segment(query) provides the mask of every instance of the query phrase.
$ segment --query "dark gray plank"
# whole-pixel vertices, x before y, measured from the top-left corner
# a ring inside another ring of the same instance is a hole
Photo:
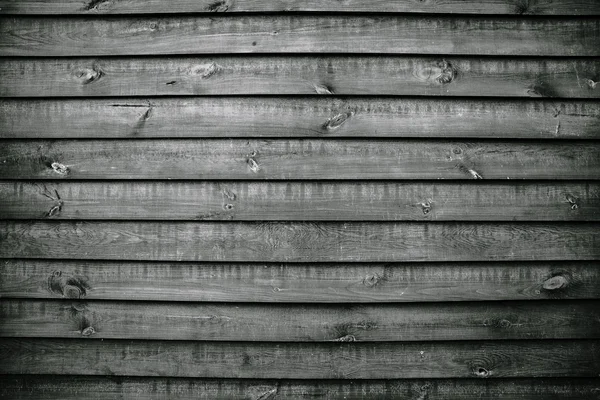
[[[99,138],[258,137],[352,137],[385,138],[423,137],[446,138],[600,139],[600,103],[593,101],[491,100],[470,101],[459,99],[326,98],[289,98],[211,97],[176,99],[155,98],[32,100],[0,100],[0,138]]]
[[[543,339],[600,339],[600,308],[597,301],[480,303],[429,303],[361,305],[336,305],[218,304],[135,302],[78,301],[74,302],[39,300],[1,300],[0,305],[0,337],[129,339],[275,342],[377,342],[410,341]]]
[[[600,258],[600,230],[595,223],[415,223],[286,223],[264,222],[260,223],[186,222],[72,222],[55,221],[31,222],[0,221],[0,257],[125,260],[202,261],[276,261],[316,262],[373,261],[457,261],[590,260]]]
[[[63,96],[239,95],[254,94],[280,95],[293,94],[320,95],[352,95],[483,96],[595,98],[600,97],[600,60],[592,58],[482,58],[451,56],[369,56],[357,54],[356,56],[254,56],[210,56],[82,58],[12,58],[0,59],[0,96],[22,97]],[[128,112],[143,113],[150,103],[143,99],[132,101],[112,101],[112,104],[135,105],[142,108]],[[263,100],[254,98],[253,109],[259,112]],[[568,113],[588,115],[589,111],[572,110]],[[496,106],[482,109],[487,113],[493,113]],[[403,99],[402,112],[411,103]],[[288,112],[295,114],[303,109]],[[78,108],[71,113],[82,112]],[[156,112],[162,115],[158,106]]]
[[[557,19],[522,17],[517,19],[504,17],[444,17],[400,15],[388,16],[294,15],[263,15],[239,16],[230,17],[198,16],[158,16],[121,18],[87,17],[3,17],[0,26],[0,56],[79,56],[240,53],[375,53],[398,54],[456,54],[560,56],[600,56],[600,20],[568,18]]]
[[[531,141],[483,141],[475,142],[416,140],[379,140],[289,139],[284,140],[230,139],[182,139],[154,140],[61,140],[49,141],[15,140],[5,141],[0,148],[0,179],[121,179],[252,180],[275,179],[283,180],[344,179],[460,179],[464,180],[483,179],[598,179],[600,175],[600,142],[573,141],[568,143]]]
[[[104,0],[61,0],[60,2],[51,0],[1,0],[0,5],[0,14],[47,14],[51,15],[70,14],[95,14],[198,13],[253,12],[386,12],[421,13],[507,14],[526,15],[600,15],[600,6],[596,0],[539,0],[534,2],[506,0],[462,0],[424,1],[398,0],[394,1],[382,0],[347,0],[343,2],[331,0],[281,0],[277,1],[263,0],[246,0],[242,1],[224,0],[172,0],[168,1],[150,0],[130,0],[126,1]]]
[[[322,380],[305,381],[301,380],[252,380],[139,377],[61,376],[19,375],[13,376],[0,376],[0,396],[16,400],[81,400],[82,392],[89,400],[113,400],[120,397],[144,400],[163,400],[168,397],[183,400],[209,400],[220,399],[243,400],[267,400],[279,398],[306,398],[328,400],[366,400],[376,398],[382,400],[415,399],[474,400],[496,400],[500,398],[507,400],[582,400],[596,398],[600,384],[600,380],[596,378],[529,378],[489,380],[470,379],[402,380]]]
[[[72,339],[11,339],[0,339],[0,351],[3,361],[0,365],[0,372],[6,374],[26,374],[159,376],[290,379],[360,379],[510,377],[597,377],[600,366],[600,342],[593,340],[564,340],[472,342],[357,343],[259,343],[225,342],[141,341]]]
[[[600,299],[600,264],[596,262],[459,263],[345,264],[211,264],[49,260],[1,260],[0,265],[0,297],[49,299],[55,298],[173,301],[303,303],[352,303],[525,300],[548,299]]]
[[[0,181],[0,219],[166,220],[192,220],[301,221],[310,220],[333,221],[394,221],[407,220],[430,221],[600,221],[600,184],[594,182],[578,183],[552,182],[530,183],[516,182],[476,184],[466,183],[327,182],[96,182]]]

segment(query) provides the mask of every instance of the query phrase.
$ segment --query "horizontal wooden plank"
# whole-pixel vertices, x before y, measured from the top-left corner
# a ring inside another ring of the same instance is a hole
[[[394,223],[290,223],[268,222],[257,223],[199,222],[70,222],[61,221],[33,222],[0,221],[0,257],[125,260],[204,261],[275,261],[317,262],[372,261],[453,261],[590,260],[600,258],[600,230],[595,223],[422,223],[418,222]]]
[[[392,12],[417,13],[503,14],[530,15],[600,15],[600,6],[596,0],[543,0],[532,3],[507,0],[467,0],[423,1],[399,0],[395,1],[377,0],[362,1],[354,0],[339,1],[307,0],[281,0],[277,1],[255,0],[245,0],[241,2],[230,0],[215,1],[211,0],[170,0],[169,2],[140,0],[117,1],[111,0],[63,0],[59,1],[45,0],[0,0],[0,14],[35,14],[39,15],[84,14],[95,14],[202,13],[248,12]]]
[[[600,98],[600,60],[592,58],[504,58],[390,56],[367,56],[363,55],[352,56],[255,56],[212,56],[77,58],[0,58],[0,96],[9,97],[118,96],[213,95],[334,95],[380,95],[453,96],[503,96],[533,98]],[[158,99],[127,100],[110,103],[146,107],[156,104],[157,115],[162,115]],[[260,112],[260,106],[265,99],[253,99],[252,114]],[[563,117],[568,113],[587,115],[590,111],[562,110]],[[404,99],[398,112],[404,112],[411,103]],[[388,109],[398,103],[385,99],[391,105],[383,104],[379,108]],[[497,106],[484,108],[485,113],[493,113]],[[84,106],[80,105],[72,114],[80,114]],[[303,108],[298,107],[288,113],[298,114]],[[219,101],[236,101],[211,99],[214,108]],[[211,113],[203,112],[201,117],[209,119]],[[473,107],[482,110],[486,103]],[[194,104],[192,99],[186,99],[187,104]],[[128,110],[138,115],[141,110]],[[114,113],[127,111],[115,109]],[[284,103],[276,105],[279,110]],[[366,107],[377,110],[376,106]]]
[[[365,342],[532,339],[600,339],[600,308],[597,301],[480,303],[429,303],[361,305],[336,305],[218,304],[89,301],[85,302],[74,302],[39,300],[1,300],[0,305],[0,337],[18,337],[130,339],[277,342]]]
[[[208,180],[317,179],[459,179],[463,180],[482,179],[598,179],[600,175],[600,142],[573,141],[566,143],[558,141],[540,142],[490,141],[468,142],[407,139],[403,140],[372,140],[296,139],[283,140],[233,139],[205,139],[133,140],[59,140],[51,141],[13,140],[5,141],[0,148],[0,179],[152,179]]]
[[[203,400],[226,399],[237,400],[283,398],[306,398],[328,400],[363,400],[375,398],[383,400],[401,399],[494,400],[501,398],[505,400],[574,400],[591,399],[597,396],[600,378],[547,378],[489,379],[383,380],[320,380],[314,381],[292,380],[227,380],[187,378],[72,376],[7,375],[0,377],[0,396],[17,400],[80,400],[83,392],[88,400],[113,400],[120,397],[144,400],[163,400],[168,397],[183,400]]]
[[[298,379],[359,379],[513,377],[597,377],[600,366],[600,342],[595,340],[543,341],[449,342],[374,343],[282,343],[143,341],[68,339],[0,339],[0,351],[3,361],[0,365],[0,374],[63,374],[241,378]]]
[[[359,98],[289,98],[210,97],[173,99],[157,98],[30,100],[0,100],[0,138],[127,138],[258,137],[352,137],[385,138],[424,137],[449,138],[600,139],[600,102],[584,101],[500,100],[425,99]]]
[[[72,56],[190,54],[239,53],[375,53],[398,54],[456,54],[560,56],[600,56],[600,20],[575,18],[487,17],[416,16],[406,15],[380,16],[331,15],[285,15],[219,16],[158,16],[119,18],[95,17],[3,17],[0,26],[0,56]]]
[[[594,182],[578,183],[554,182],[526,183],[520,182],[481,184],[448,183],[328,182],[148,182],[133,181],[105,182],[0,181],[0,219],[27,219],[142,220],[192,220],[301,221],[312,220],[335,221],[391,221],[398,220],[451,221],[600,221],[600,184]]]
[[[552,263],[480,264],[357,264],[349,265],[279,264],[275,265],[229,264],[190,265],[186,263],[172,264],[81,261],[4,260],[0,267],[4,279],[0,283],[0,297],[113,299],[122,300],[277,302],[317,302],[321,303],[378,302],[407,302],[554,299],[575,299],[600,298],[599,267],[598,263],[556,262]]]
[[[0,298],[50,298],[177,301],[303,303],[338,303],[479,301],[557,299],[600,299],[600,262],[459,263],[347,264],[234,264],[146,263],[98,261],[37,260],[1,260],[0,265]]]

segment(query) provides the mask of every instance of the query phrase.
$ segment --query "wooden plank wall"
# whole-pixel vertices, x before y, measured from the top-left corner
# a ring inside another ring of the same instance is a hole
[[[0,0],[0,363],[0,397],[16,399],[368,399],[594,399],[600,394],[600,5],[597,0],[297,0]]]

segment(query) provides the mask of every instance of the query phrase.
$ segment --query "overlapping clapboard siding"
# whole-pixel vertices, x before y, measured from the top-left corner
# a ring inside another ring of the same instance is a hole
[[[330,400],[355,399],[372,397],[388,399],[399,398],[426,398],[458,400],[473,400],[506,398],[517,399],[525,398],[536,400],[559,399],[577,400],[594,398],[597,393],[598,380],[586,378],[567,379],[561,378],[524,378],[516,380],[498,379],[434,379],[356,380],[325,380],[317,381],[295,380],[243,380],[233,379],[223,380],[211,379],[127,377],[57,376],[31,375],[25,378],[9,376],[1,378],[0,394],[17,399],[52,399],[79,400],[82,392],[96,400],[112,400],[119,397],[153,400],[168,398],[189,400],[236,399],[268,399],[276,394],[282,398],[314,398]]]
[[[207,55],[156,57],[75,57],[5,58],[0,60],[0,95],[13,97],[66,96],[246,95],[345,95],[460,96],[477,96],[551,98],[600,98],[600,62],[597,57],[538,57],[498,58],[446,54],[442,55],[363,55],[362,53],[350,56],[322,54],[300,55]],[[365,107],[371,109],[395,110],[399,100],[406,111],[418,109],[407,99],[386,99],[383,105]],[[475,107],[489,112],[498,106],[477,101]],[[131,105],[148,105],[149,100],[139,99]],[[454,107],[459,107],[458,99],[448,99]],[[264,100],[260,99],[252,106],[258,108]],[[112,104],[131,104],[123,99]],[[568,114],[590,114],[587,110]],[[547,103],[538,102],[538,111]],[[310,104],[317,99],[303,99]],[[193,53],[201,52],[202,47],[198,47]],[[418,108],[423,112],[427,110],[426,106]],[[522,108],[528,103],[518,103]],[[583,56],[585,51],[574,55]],[[294,115],[303,109],[298,108]]]
[[[172,0],[168,2],[156,0],[149,1],[145,0],[63,0],[59,1],[45,0],[1,0],[0,5],[0,14],[86,14],[90,15],[110,14],[178,13],[273,12],[307,11],[312,12],[391,12],[414,13],[441,13],[541,15],[600,15],[600,7],[595,0],[539,0],[534,2],[506,0],[492,0],[488,1],[466,0],[425,1],[405,0],[392,1],[380,0],[361,1],[355,0],[346,0],[342,2],[334,0],[279,0],[275,1],[263,0],[246,0],[242,1],[224,0]]]
[[[147,262],[49,259],[35,260],[10,259],[0,262],[3,279],[0,288],[0,294],[6,298],[105,300],[131,300],[232,302],[287,303],[390,303],[522,300],[596,299],[600,290],[598,261],[477,262],[399,263],[233,263]]]
[[[600,139],[600,101],[568,100],[519,100],[447,98],[374,97],[205,97],[165,98],[159,97],[95,99],[0,99],[0,138],[72,139],[181,138],[288,138],[293,137],[342,138],[401,138],[515,139]],[[51,95],[67,94],[67,84],[60,83],[60,89]],[[42,90],[39,86],[32,90],[31,95],[37,95]]]
[[[0,56],[86,56],[208,54],[223,53],[294,53],[447,54],[533,56],[600,56],[597,40],[600,36],[600,20],[585,18],[544,18],[523,16],[519,18],[499,16],[425,16],[407,15],[379,16],[361,15],[282,15],[237,15],[229,17],[197,16],[162,16],[110,18],[98,16],[92,17],[43,17],[39,16],[3,17],[0,27]]]
[[[0,396],[17,399],[133,398],[230,399],[272,400],[282,398],[362,399],[595,399],[600,389],[600,180],[600,3],[594,0],[290,1],[0,0],[0,375]]]

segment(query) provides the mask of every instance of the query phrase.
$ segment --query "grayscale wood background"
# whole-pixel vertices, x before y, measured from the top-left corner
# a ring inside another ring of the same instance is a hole
[[[0,0],[0,396],[9,399],[251,399],[408,399],[413,400],[600,399],[600,0]]]

